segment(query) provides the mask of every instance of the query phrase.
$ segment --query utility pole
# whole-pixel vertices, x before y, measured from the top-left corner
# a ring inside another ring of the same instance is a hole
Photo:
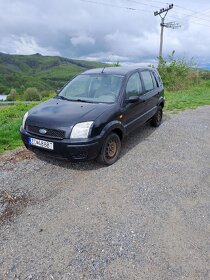
[[[165,23],[165,19],[167,14],[169,10],[173,8],[173,4],[170,4],[167,8],[163,8],[158,11],[154,12],[154,16],[155,16],[159,15],[161,19],[161,23],[160,24],[161,28],[160,39],[159,58],[159,60],[162,56],[163,42],[163,35],[164,27],[169,28],[176,29],[180,27],[182,27],[177,23],[173,22]]]

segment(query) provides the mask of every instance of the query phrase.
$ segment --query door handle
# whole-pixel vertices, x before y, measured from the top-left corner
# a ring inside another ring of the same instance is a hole
[[[141,98],[140,96],[139,101],[142,103],[146,102],[146,99],[145,98]]]

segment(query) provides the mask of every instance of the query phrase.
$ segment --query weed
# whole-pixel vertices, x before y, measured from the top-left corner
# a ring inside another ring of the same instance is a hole
[[[176,52],[171,52],[173,53],[167,57],[169,58],[165,60],[161,57],[159,61],[158,70],[161,76],[166,89],[173,91],[182,90],[191,88],[191,87],[199,84],[201,80],[200,77],[199,72],[195,67],[195,63],[193,59],[187,60],[185,58],[181,58],[175,59],[174,57],[174,53]]]

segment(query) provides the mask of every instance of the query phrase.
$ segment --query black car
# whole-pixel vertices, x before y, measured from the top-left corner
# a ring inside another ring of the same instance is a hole
[[[25,114],[20,131],[23,142],[27,148],[35,152],[44,153],[55,157],[64,158],[71,160],[80,160],[97,159],[101,162],[107,165],[113,164],[118,158],[120,151],[123,137],[142,124],[149,120],[152,126],[158,127],[161,123],[162,117],[162,110],[164,106],[164,90],[162,81],[157,71],[151,68],[109,67],[101,69],[92,69],[78,75],[65,85],[55,97],[34,107],[30,111]]]

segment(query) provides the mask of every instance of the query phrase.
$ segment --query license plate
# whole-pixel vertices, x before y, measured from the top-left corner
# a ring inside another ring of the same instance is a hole
[[[50,142],[46,141],[33,138],[29,137],[28,141],[29,145],[31,145],[47,149],[51,150],[55,149],[54,148],[53,142]]]

